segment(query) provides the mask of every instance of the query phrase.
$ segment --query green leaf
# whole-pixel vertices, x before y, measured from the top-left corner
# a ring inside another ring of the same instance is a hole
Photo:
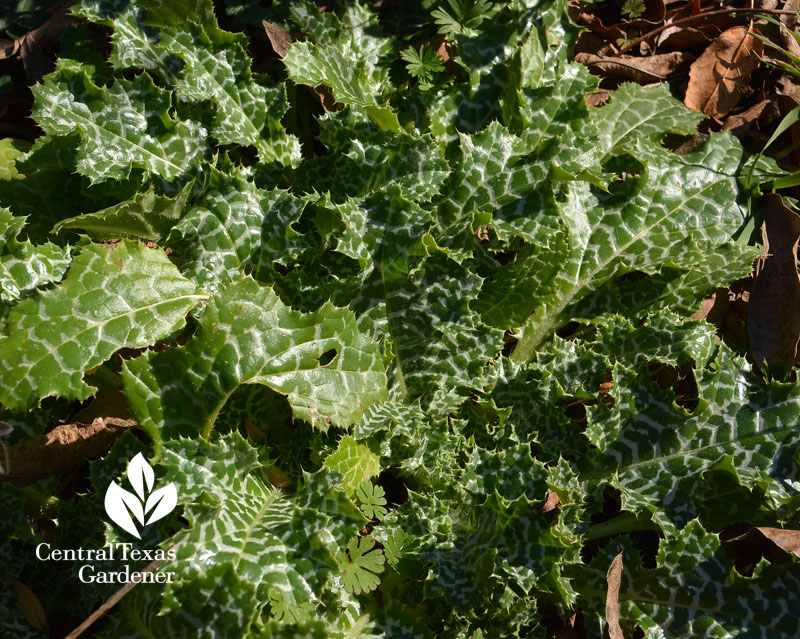
[[[31,149],[28,142],[11,138],[5,138],[0,141],[0,181],[12,180],[18,178],[18,172],[15,168],[15,159],[24,154]]]
[[[389,530],[387,534],[385,527],[378,530],[386,539],[379,538],[383,545],[387,562],[392,568],[401,569],[401,561],[407,556],[415,552],[420,546],[419,541],[414,537],[404,532],[403,530],[394,528]]]
[[[634,19],[639,17],[645,12],[646,8],[643,0],[626,0],[621,10],[628,18]]]
[[[385,491],[381,486],[375,485],[368,480],[361,483],[358,488],[356,495],[360,503],[360,508],[367,518],[380,520],[386,515],[388,511],[385,507],[387,503],[385,497]]]
[[[243,43],[244,39],[241,34],[233,33],[220,29],[212,0],[138,0],[137,4],[147,8],[147,24],[161,28],[172,27],[179,27],[190,21],[200,25],[213,44],[218,45],[230,44],[236,42]]]
[[[11,209],[15,216],[28,218],[25,230],[29,240],[40,243],[50,239],[50,231],[57,222],[99,206],[83,190],[85,179],[75,172],[76,158],[76,147],[79,142],[79,136],[74,134],[56,137],[44,136],[39,138],[27,154],[16,156],[14,168],[8,167],[14,175],[0,181],[0,202]]]
[[[222,144],[255,145],[262,162],[275,162],[295,167],[300,161],[300,141],[285,132],[279,121],[288,108],[284,86],[264,87],[251,77],[250,62],[244,49],[238,43],[216,48],[202,29],[189,21],[178,28],[163,31],[163,47],[186,62],[177,87],[182,94],[192,99],[212,101],[216,108],[211,134]]]
[[[406,67],[408,71],[414,78],[418,78],[423,83],[430,82],[433,78],[433,74],[444,70],[444,64],[436,52],[428,45],[422,45],[418,51],[411,48],[405,50],[401,52],[401,58],[407,62]]]
[[[367,445],[358,443],[351,436],[344,436],[340,441],[337,450],[325,459],[324,467],[337,471],[343,475],[343,487],[348,494],[355,496],[362,483],[369,480],[380,473],[380,459],[372,452]]]
[[[11,310],[0,344],[0,357],[5,364],[0,377],[0,401],[8,408],[25,410],[33,407],[39,399],[52,395],[81,400],[90,396],[95,391],[82,380],[84,372],[108,359],[113,353],[122,348],[144,348],[168,336],[183,326],[185,314],[206,296],[197,292],[195,284],[180,276],[177,269],[161,251],[149,249],[137,243],[123,241],[112,247],[89,244],[73,259],[67,276],[59,286],[27,298]]]
[[[356,105],[362,107],[383,131],[398,132],[400,127],[397,116],[390,108],[379,103],[375,96],[382,88],[371,75],[368,68],[372,61],[360,58],[348,50],[329,46],[317,46],[304,42],[299,42],[292,45],[283,61],[286,66],[290,77],[294,82],[314,87],[324,85],[332,90],[335,100],[346,105]]]
[[[305,476],[304,487],[292,498],[264,484],[258,473],[257,451],[249,446],[237,433],[211,444],[200,439],[171,441],[165,444],[160,465],[166,472],[166,479],[176,483],[192,528],[177,535],[176,581],[166,587],[162,610],[175,620],[183,619],[195,628],[224,628],[238,636],[245,636],[255,614],[268,603],[270,591],[281,593],[283,606],[302,610],[318,599],[336,573],[335,551],[361,526],[361,515],[336,488],[337,476],[324,472]]]
[[[47,134],[64,135],[76,130],[81,134],[82,142],[78,151],[77,171],[94,181],[127,178],[132,168],[139,167],[168,181],[183,175],[201,160],[206,132],[197,122],[174,119],[170,114],[170,98],[168,93],[157,87],[145,72],[130,80],[120,79],[108,88],[95,86],[84,67],[61,59],[54,74],[48,75],[45,83],[32,86],[35,99],[33,117]]]
[[[152,185],[147,191],[138,193],[129,199],[97,212],[80,215],[64,220],[55,225],[52,232],[57,233],[62,229],[81,229],[86,231],[89,236],[98,239],[110,239],[122,236],[154,241],[162,238],[179,220],[185,208],[194,183],[189,181],[176,197],[158,195]]]
[[[302,164],[296,175],[297,181],[309,191],[329,191],[332,199],[337,202],[343,202],[346,198],[368,196],[371,192],[392,184],[398,185],[406,198],[415,201],[428,201],[436,195],[449,172],[442,145],[438,144],[428,135],[418,138],[402,133],[396,136],[380,132],[364,131],[363,114],[351,115],[356,110],[351,108],[344,111],[331,113],[319,123],[326,129],[330,129],[332,124],[337,124],[337,134],[350,133],[345,139],[325,140],[331,154],[310,159]]]
[[[429,252],[436,250],[427,232],[432,223],[431,214],[405,199],[397,187],[391,187],[364,200],[351,200],[336,209],[342,216],[347,228],[336,250],[362,262],[367,267],[359,277],[361,289],[353,300],[352,286],[344,286],[334,300],[348,301],[367,330],[378,331],[387,327],[392,339],[398,373],[404,390],[411,399],[424,395],[429,400],[436,388],[469,386],[482,367],[502,350],[502,333],[485,326],[469,308],[470,301],[476,297],[482,279],[472,273],[459,269],[456,264],[439,253],[426,259]]]
[[[711,637],[715,639],[726,637],[771,637],[790,639],[800,631],[800,624],[795,616],[788,612],[797,604],[800,574],[796,563],[782,565],[761,560],[750,578],[739,574],[715,535],[705,531],[697,521],[693,520],[674,536],[660,542],[654,568],[644,568],[629,544],[625,543],[623,576],[620,591],[620,618],[623,630],[627,634],[637,626],[644,630],[644,637]],[[591,604],[595,611],[589,632],[602,633],[600,619],[605,617],[604,592],[590,591],[585,588],[588,579],[575,580],[579,590],[592,599]],[[604,576],[610,562],[609,552],[603,552],[594,563],[594,575]]]
[[[210,291],[216,291],[246,274],[251,274],[260,281],[271,282],[275,277],[274,263],[288,266],[307,246],[306,240],[294,227],[307,203],[285,191],[260,189],[242,172],[237,171],[229,174],[210,168],[205,175],[206,186],[203,195],[194,201],[194,206],[172,230],[165,242],[183,257],[182,272]]]
[[[606,312],[618,313],[633,316],[639,316],[651,308],[667,307],[684,315],[690,315],[700,308],[700,303],[715,287],[729,284],[750,274],[754,260],[761,252],[759,247],[746,246],[732,241],[721,245],[714,251],[707,254],[697,263],[686,269],[667,264],[656,273],[633,281],[623,275],[608,282],[573,305],[571,309],[575,317],[581,319],[595,318]]]
[[[338,553],[336,558],[340,571],[342,584],[347,591],[356,594],[366,593],[376,589],[380,583],[379,575],[383,570],[385,559],[383,552],[374,545],[374,541],[369,535],[362,537],[354,537],[348,542],[346,552],[342,551]]]
[[[14,217],[9,210],[0,208],[0,283],[0,302],[13,302],[30,293],[35,289],[46,284],[60,280],[66,271],[70,260],[70,249],[59,247],[51,243],[37,245],[17,239],[25,224],[25,218]]]
[[[114,69],[139,68],[150,70],[161,75],[173,84],[181,67],[180,61],[159,45],[159,29],[146,25],[146,9],[123,0],[80,0],[72,9],[73,14],[113,28],[113,33],[111,38],[112,48],[109,61]]]
[[[436,9],[431,14],[439,28],[439,33],[446,34],[455,34],[464,33],[479,26],[483,20],[491,5],[487,0],[447,0],[451,14],[445,9]]]
[[[262,384],[288,396],[295,417],[306,420],[325,431],[330,424],[347,426],[358,420],[366,406],[386,396],[386,378],[377,345],[358,332],[352,312],[327,304],[314,313],[302,314],[285,307],[271,288],[262,287],[249,277],[234,283],[210,298],[199,320],[198,330],[186,345],[160,353],[151,352],[124,363],[123,374],[126,394],[139,423],[164,437],[209,435],[220,410],[234,390],[242,384]],[[332,351],[333,359],[323,363],[323,355]]]
[[[276,588],[270,588],[268,592],[272,616],[276,620],[291,624],[301,623],[309,620],[314,613],[314,606],[312,602],[308,601],[304,601],[293,605],[287,602],[286,598],[282,592]]]
[[[716,331],[713,326],[703,321],[684,320],[674,314],[662,311],[649,316],[643,326],[635,327],[629,319],[611,315],[599,328],[594,347],[597,352],[605,352],[617,360],[633,365],[641,354],[650,359],[677,366],[691,360],[699,367],[705,367],[714,355],[717,347]]]
[[[702,495],[707,488],[700,475],[726,456],[730,457],[743,485],[752,488],[760,485],[770,500],[784,500],[797,494],[793,457],[798,449],[798,429],[794,426],[800,406],[800,389],[796,384],[762,383],[753,376],[747,363],[735,356],[725,346],[720,346],[718,355],[709,368],[698,369],[696,376],[700,404],[691,415],[676,405],[671,390],[662,390],[652,382],[640,362],[632,371],[619,366],[613,368],[615,405],[611,410],[601,406],[593,409],[587,436],[597,449],[587,457],[593,469],[586,473],[587,478],[609,476],[622,492],[622,508],[635,512],[646,506],[665,514],[674,526],[681,526],[693,516],[693,503],[677,497],[681,494]]]
[[[696,135],[697,126],[703,118],[701,113],[687,108],[671,96],[667,85],[661,84],[647,88],[633,83],[623,83],[612,95],[608,103],[591,112],[599,133],[598,150],[604,155],[636,139],[653,136],[661,138],[670,133],[682,135]]]
[[[723,134],[712,137],[693,153],[681,156],[638,142],[633,152],[645,165],[640,174],[626,180],[606,194],[593,195],[586,184],[570,183],[573,197],[560,208],[569,234],[569,255],[553,282],[551,293],[533,301],[534,311],[523,330],[514,357],[523,361],[530,358],[535,348],[563,323],[569,315],[569,306],[621,273],[634,270],[653,273],[667,263],[686,268],[700,261],[717,246],[723,243],[743,223],[744,213],[740,207],[728,205],[730,192],[736,192],[736,179],[741,153],[729,135]],[[547,262],[546,254],[530,257],[537,263]]]

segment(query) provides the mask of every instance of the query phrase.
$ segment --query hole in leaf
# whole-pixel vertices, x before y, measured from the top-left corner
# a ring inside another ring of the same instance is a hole
[[[606,485],[602,494],[602,511],[593,513],[590,519],[591,525],[596,525],[610,520],[621,514],[621,496],[619,491],[610,485]],[[597,556],[601,548],[607,544],[610,537],[606,536],[586,541],[581,549],[581,558],[584,563],[588,564]]]
[[[414,482],[413,477],[405,473],[401,469],[394,467],[390,467],[381,472],[376,481],[384,490],[388,508],[395,508],[403,504],[408,501],[408,494],[409,488],[414,489],[417,487]]]
[[[643,530],[639,531],[634,531],[629,534],[632,544],[639,550],[643,567],[650,569],[656,568],[657,564],[656,559],[660,541],[660,535],[657,531],[649,530]]]
[[[581,432],[586,429],[587,421],[587,415],[586,406],[598,404],[596,400],[590,400],[578,399],[571,397],[565,397],[558,400],[557,403],[563,410],[565,415],[578,426]]]
[[[708,136],[703,134],[688,135],[672,134],[666,134],[662,140],[662,146],[679,155],[685,155],[694,150],[703,143]]]
[[[337,356],[339,352],[335,349],[331,349],[319,356],[318,360],[321,366],[328,366]]]
[[[679,367],[652,361],[648,366],[651,379],[663,390],[671,389],[675,396],[675,402],[685,410],[691,413],[697,408],[699,401],[699,392],[693,372],[693,366],[691,362],[686,362]]]
[[[571,321],[558,330],[556,334],[563,339],[567,339],[575,333],[580,330],[585,328],[584,324],[575,321]]]
[[[540,603],[538,606],[538,611],[542,625],[548,630],[547,636],[556,639],[583,639],[588,636],[583,613],[580,611],[571,614],[568,612],[560,611],[557,606],[549,603]]]
[[[738,523],[725,527],[718,535],[727,556],[735,560],[735,568],[741,575],[748,577],[752,575],[754,570],[762,558],[774,563],[782,563],[790,561],[790,555],[784,551],[758,531],[751,527],[751,523]]]
[[[647,277],[647,274],[641,271],[636,270],[628,272],[618,277],[616,281],[627,282],[636,282],[641,280]]]
[[[510,263],[514,261],[517,255],[518,251],[514,250],[510,251],[498,252],[493,254],[493,258],[501,265],[505,265]]]
[[[510,331],[506,330],[503,337],[503,342],[504,344],[502,352],[503,356],[509,357],[515,348],[518,342],[518,338]]]

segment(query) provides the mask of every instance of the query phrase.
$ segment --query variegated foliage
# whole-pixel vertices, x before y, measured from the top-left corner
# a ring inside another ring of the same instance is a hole
[[[700,118],[673,98],[667,88],[624,84],[599,109],[586,106],[598,80],[568,58],[575,35],[562,0],[409,3],[407,12],[359,0],[323,12],[311,1],[265,3],[198,0],[79,0],[71,9],[82,21],[54,71],[33,87],[33,118],[44,133],[35,143],[0,140],[0,418],[4,449],[20,455],[17,444],[110,401],[137,424],[75,484],[48,478],[27,489],[4,483],[0,492],[0,573],[32,588],[50,617],[84,618],[116,588],[78,580],[78,564],[39,562],[32,551],[45,537],[57,549],[135,541],[105,519],[102,495],[139,453],[178,491],[178,509],[143,529],[135,547],[177,550],[164,567],[178,575],[170,584],[139,584],[95,630],[100,637],[543,638],[579,611],[592,637],[605,631],[606,572],[619,547],[625,556],[619,608],[624,636],[790,638],[799,636],[797,560],[775,548],[738,562],[724,534],[754,526],[797,528],[800,491],[797,473],[800,385],[791,381],[766,381],[705,322],[690,319],[708,292],[748,274],[759,249],[731,240],[748,216],[741,180],[751,161],[730,133],[712,133],[687,154],[672,151],[666,136],[693,137]],[[419,82],[401,52],[446,35],[447,56]],[[0,636],[41,637],[28,622],[0,578]],[[268,39],[248,40],[243,26],[264,27],[285,39],[272,56],[261,55]],[[100,27],[110,36],[107,60],[85,45]],[[776,167],[764,161],[752,172],[757,182]]]

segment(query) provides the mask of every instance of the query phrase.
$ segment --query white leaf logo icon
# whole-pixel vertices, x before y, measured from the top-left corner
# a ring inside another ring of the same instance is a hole
[[[155,476],[153,470],[140,452],[130,461],[127,471],[128,480],[136,493],[131,493],[112,481],[106,492],[104,505],[109,518],[122,529],[139,539],[141,539],[134,517],[142,528],[143,527],[161,519],[170,513],[177,506],[177,490],[173,482],[153,491]]]

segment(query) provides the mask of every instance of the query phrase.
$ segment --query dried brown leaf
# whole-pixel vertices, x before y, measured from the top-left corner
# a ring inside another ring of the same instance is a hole
[[[76,18],[70,14],[70,8],[73,2],[63,2],[42,25],[30,31],[13,41],[4,39],[0,43],[0,60],[18,55],[22,63],[29,83],[35,82],[45,74],[50,66],[48,57],[43,50],[61,37],[68,27],[77,22]]]
[[[687,26],[670,26],[661,33],[656,40],[656,45],[659,49],[668,51],[671,50],[678,51],[694,49],[703,45],[708,41],[708,37],[703,32],[696,28]]]
[[[276,466],[273,466],[270,470],[268,476],[269,482],[274,486],[281,488],[291,488],[291,479],[283,470]]]
[[[774,104],[774,100],[765,99],[759,102],[742,112],[728,117],[723,125],[723,129],[730,130],[739,137],[743,136],[746,132],[758,124],[758,122],[764,112],[769,106]]]
[[[595,34],[614,41],[625,37],[625,32],[619,27],[615,25],[606,26],[598,16],[584,10],[578,2],[571,0],[568,5],[568,10],[570,18],[578,25],[585,27]]]
[[[39,599],[29,587],[17,579],[11,577],[12,588],[24,617],[30,626],[37,630],[42,631],[47,630],[47,618],[43,607]]]
[[[0,38],[0,61],[15,56],[19,49],[19,39]]]
[[[662,81],[688,65],[695,59],[694,55],[688,52],[680,52],[676,51],[647,57],[625,56],[600,56],[584,53],[577,54],[574,59],[588,67],[591,72],[597,75],[610,76],[642,83]]]
[[[87,459],[102,455],[108,450],[117,438],[136,423],[130,416],[124,403],[119,402],[120,393],[100,393],[95,401],[75,416],[75,422],[57,426],[46,434],[33,437],[6,449],[5,466],[0,474],[0,481],[10,481],[21,486],[27,485],[43,477],[60,474],[76,469]],[[101,417],[97,412],[105,412]]]
[[[617,48],[607,40],[588,31],[581,31],[573,47],[573,55],[584,53],[594,54],[600,56],[610,56],[618,54]]]
[[[762,228],[765,252],[768,254],[758,275],[750,298],[748,312],[748,331],[751,357],[758,368],[765,359],[771,368],[789,371],[795,362],[798,342],[800,338],[800,280],[796,266],[797,246],[800,236],[800,218],[785,206],[780,195],[771,193],[762,195],[760,209],[764,220]]]
[[[796,530],[789,530],[765,527],[756,527],[757,530],[768,539],[785,551],[800,557],[800,531]]]
[[[554,510],[561,504],[559,496],[554,492],[548,492],[546,497],[545,502],[541,509],[540,513],[546,513]]]
[[[690,316],[692,320],[702,320],[708,317],[715,305],[717,296],[717,292],[716,291],[712,293],[711,297],[703,300],[700,309]]]
[[[786,103],[783,116],[800,103],[800,84],[795,78],[785,75],[779,79],[775,90],[777,94],[785,99]]]
[[[586,104],[591,107],[598,107],[603,105],[607,103],[611,97],[612,92],[607,90],[601,90],[597,92],[586,96],[585,95]]]
[[[261,428],[254,422],[250,418],[245,418],[244,422],[245,428],[248,438],[254,441],[258,441],[264,438],[265,434]]]
[[[607,573],[607,583],[608,587],[606,599],[606,610],[607,632],[609,639],[624,639],[621,627],[619,621],[619,613],[618,606],[620,589],[623,569],[622,552],[619,553],[612,562]]]
[[[736,26],[721,33],[717,39],[709,45],[703,53],[692,65],[684,102],[688,107],[702,112],[714,118],[720,118],[728,113],[739,101],[747,88],[751,73],[759,65],[759,57],[763,51],[763,43],[752,35],[746,26]]]
[[[291,33],[279,26],[262,19],[262,24],[274,51],[280,58],[284,58],[290,47],[293,40]]]

